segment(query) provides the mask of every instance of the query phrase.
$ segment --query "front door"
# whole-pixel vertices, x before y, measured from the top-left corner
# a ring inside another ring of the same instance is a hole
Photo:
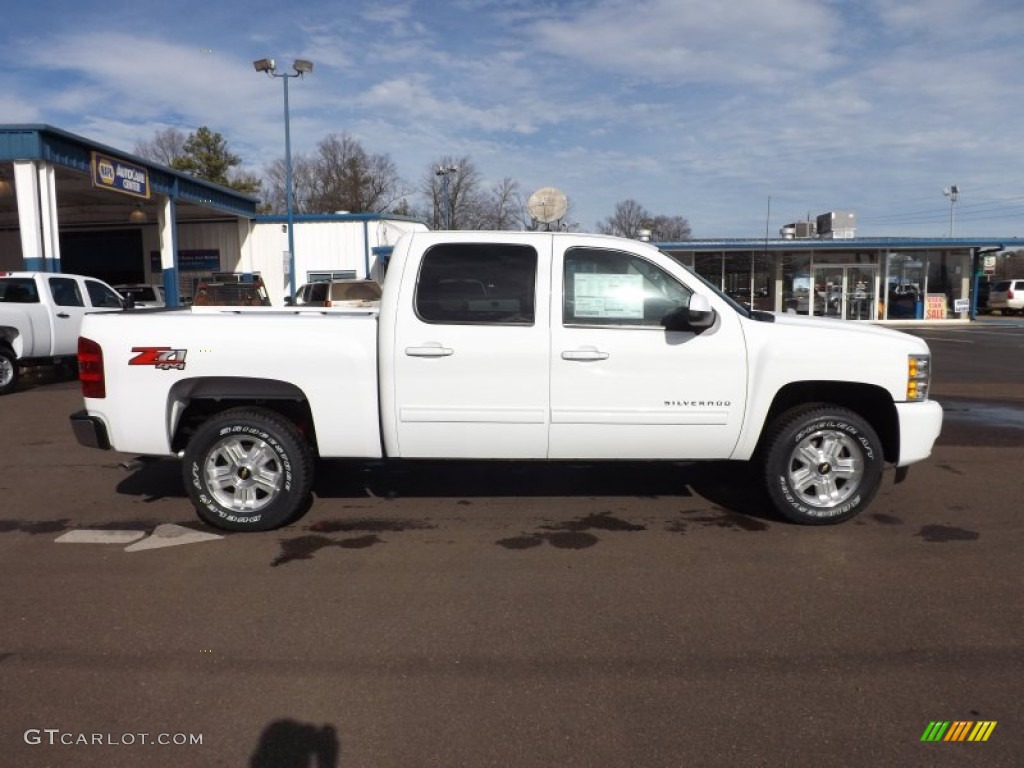
[[[502,244],[446,243],[435,245],[424,254],[413,297],[402,299],[403,304],[411,303],[414,311],[404,311],[396,327],[394,352],[395,412],[399,456],[405,457],[500,458],[544,458],[547,453],[549,366],[548,301],[550,240],[546,240],[548,253],[537,253],[534,239],[524,238],[518,244],[512,234]]]
[[[877,318],[875,292],[877,269],[874,265],[845,267],[845,295],[846,301],[844,317],[848,320],[872,320]]]
[[[701,333],[666,331],[659,322],[668,311],[688,305],[693,292],[674,274],[640,255],[612,249],[574,248],[554,253],[553,274],[562,273],[562,297],[554,296],[551,305],[551,417],[549,457],[559,459],[727,458],[731,454],[743,422],[747,376],[745,346],[739,315],[723,305],[715,325]]]

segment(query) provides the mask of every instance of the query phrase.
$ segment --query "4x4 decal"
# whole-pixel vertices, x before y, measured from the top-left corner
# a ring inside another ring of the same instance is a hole
[[[187,350],[167,347],[133,347],[131,351],[139,354],[129,360],[128,365],[150,365],[162,370],[178,369],[176,370],[185,370]]]

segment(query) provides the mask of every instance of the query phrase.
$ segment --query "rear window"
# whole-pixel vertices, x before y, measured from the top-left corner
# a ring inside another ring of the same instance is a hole
[[[370,281],[363,282],[343,283],[333,283],[331,287],[331,297],[332,301],[355,301],[359,300],[368,301],[375,301],[381,299],[381,289],[378,283]]]
[[[122,288],[119,291],[124,295],[130,295],[137,301],[154,301],[158,300],[155,290],[149,286],[138,286],[140,287]]]
[[[537,252],[529,246],[516,244],[489,244],[454,243],[435,246],[424,255],[418,280],[415,307],[420,318],[426,323],[533,325],[535,316],[534,298],[537,266]]]
[[[90,301],[93,307],[110,308],[123,308],[123,303],[122,298],[114,290],[103,284],[92,280],[85,280],[86,288],[89,295]]]
[[[39,303],[39,295],[34,280],[30,278],[0,278],[0,302],[11,303]]]

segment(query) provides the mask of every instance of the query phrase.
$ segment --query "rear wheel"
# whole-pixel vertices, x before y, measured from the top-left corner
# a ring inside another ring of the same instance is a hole
[[[880,441],[870,424],[853,412],[839,407],[816,405],[789,410],[776,420],[767,436],[763,468],[767,489],[775,507],[782,515],[797,523],[816,525],[837,523],[850,519],[866,508],[879,489],[884,459]]]
[[[184,454],[183,471],[186,488],[200,518],[214,527],[234,531],[270,530],[290,522],[299,512],[311,491],[313,474],[311,451],[305,439],[293,423],[271,411],[255,408],[239,408],[226,411],[210,419],[199,428],[189,442]]]
[[[7,347],[0,347],[0,395],[4,395],[14,390],[18,384],[19,376],[19,371],[18,362],[13,350]]]

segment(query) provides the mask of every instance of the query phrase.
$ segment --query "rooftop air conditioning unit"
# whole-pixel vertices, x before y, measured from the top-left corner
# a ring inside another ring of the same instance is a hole
[[[823,239],[849,239],[855,237],[856,217],[854,211],[833,211],[817,216],[816,225],[818,236]]]

